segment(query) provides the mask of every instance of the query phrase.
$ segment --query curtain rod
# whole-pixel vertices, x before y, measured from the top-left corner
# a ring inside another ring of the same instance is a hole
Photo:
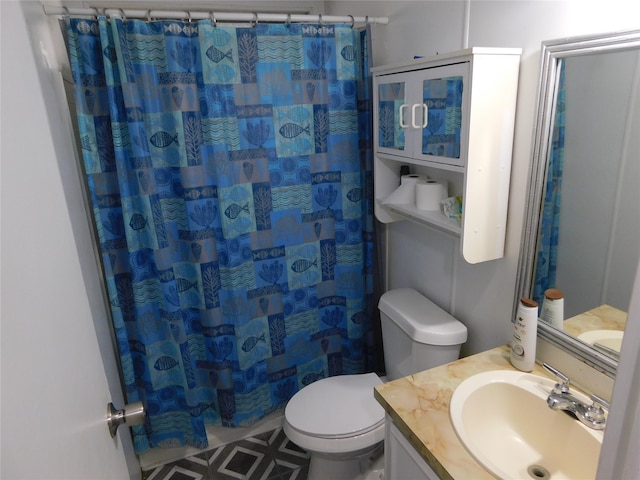
[[[275,22],[288,23],[346,23],[352,25],[356,23],[383,24],[388,24],[388,17],[356,16],[349,15],[345,16],[293,14],[254,13],[202,11],[180,11],[149,9],[151,10],[107,8],[80,8],[61,6],[53,6],[45,3],[43,7],[46,15],[68,15],[91,16],[103,15],[111,17],[145,19],[178,19],[196,20],[209,19],[214,22],[230,22],[271,23]]]

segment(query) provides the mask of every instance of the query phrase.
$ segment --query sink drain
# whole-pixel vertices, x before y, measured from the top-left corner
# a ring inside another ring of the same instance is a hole
[[[550,472],[542,466],[538,465],[530,465],[527,470],[528,474],[534,479],[538,479],[545,480],[551,478]]]

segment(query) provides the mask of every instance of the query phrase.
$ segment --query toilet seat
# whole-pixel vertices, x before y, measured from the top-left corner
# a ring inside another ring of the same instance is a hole
[[[285,417],[288,424],[297,431],[306,436],[330,439],[349,438],[366,434],[384,425],[385,410],[378,404],[373,395],[373,388],[383,382],[375,373],[364,374],[335,376],[320,380],[302,389],[290,400],[285,409]]]

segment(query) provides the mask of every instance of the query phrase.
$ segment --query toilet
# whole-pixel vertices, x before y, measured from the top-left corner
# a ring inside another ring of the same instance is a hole
[[[303,388],[292,397],[285,409],[284,432],[291,441],[307,451],[310,456],[308,480],[367,480],[380,477],[383,462],[381,457],[383,446],[385,412],[374,398],[372,389],[383,381],[374,373],[352,375],[340,375],[319,380]],[[382,295],[379,302],[386,373],[385,381],[392,380],[459,359],[460,348],[467,338],[467,329],[463,324],[413,289],[403,288],[388,291]]]

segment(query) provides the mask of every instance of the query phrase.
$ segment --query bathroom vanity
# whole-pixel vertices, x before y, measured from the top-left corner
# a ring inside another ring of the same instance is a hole
[[[516,370],[509,362],[509,346],[503,346],[377,386],[374,391],[374,396],[383,407],[387,415],[385,457],[385,472],[391,472],[389,478],[406,478],[394,474],[400,466],[404,471],[405,465],[410,465],[412,479],[490,479],[495,478],[477,462],[467,451],[456,435],[449,414],[450,401],[454,390],[464,380],[476,374],[493,370]],[[548,378],[552,377],[537,363],[531,373]]]

